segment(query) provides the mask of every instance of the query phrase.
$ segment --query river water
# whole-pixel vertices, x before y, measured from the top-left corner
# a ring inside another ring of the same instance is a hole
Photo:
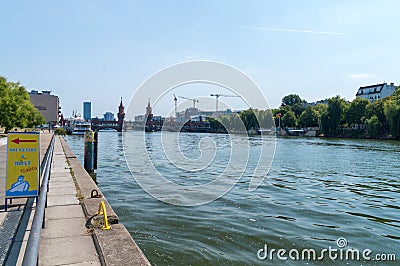
[[[277,138],[275,155],[269,175],[255,191],[249,191],[249,179],[241,178],[233,189],[220,198],[207,204],[193,207],[175,206],[156,199],[146,193],[134,179],[127,165],[124,154],[122,134],[115,132],[99,132],[99,155],[97,177],[99,186],[125,226],[153,265],[315,265],[330,265],[334,262],[340,265],[374,265],[375,261],[359,261],[330,258],[325,254],[323,261],[317,261],[322,249],[345,249],[371,250],[367,257],[374,258],[376,254],[394,254],[400,260],[400,159],[400,142],[390,141],[302,138]],[[219,163],[208,172],[191,173],[187,177],[176,168],[169,167],[165,157],[156,155],[164,153],[158,142],[160,133],[148,133],[146,137],[146,144],[149,150],[150,157],[157,158],[158,170],[177,179],[191,180],[197,184],[217,170]],[[208,137],[215,140],[217,144],[229,141],[229,136],[222,134],[205,134],[181,133],[179,142],[182,150],[199,157],[195,148],[201,138]],[[269,256],[263,261],[257,256],[265,254],[265,244],[269,255],[272,249],[286,249],[286,258],[291,250],[312,249],[317,250],[317,259],[305,260],[280,260],[275,252],[272,261]],[[83,162],[83,136],[66,136],[67,143],[78,157]],[[251,152],[257,148],[261,140],[258,136],[250,138]],[[222,161],[229,155],[222,148],[222,154],[216,153],[215,162]],[[124,137],[135,140],[139,132],[129,130]],[[348,246],[338,246],[338,238],[345,238]],[[176,133],[162,133],[167,137]],[[137,158],[134,163],[140,163],[141,158]],[[391,264],[387,261],[379,265]],[[244,142],[248,138],[242,135]],[[134,149],[127,150],[134,153]]]

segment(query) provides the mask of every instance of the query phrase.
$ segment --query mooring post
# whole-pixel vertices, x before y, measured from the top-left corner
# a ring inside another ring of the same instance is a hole
[[[94,136],[95,132],[91,131],[86,131],[84,134],[84,167],[86,171],[90,174],[90,173],[94,173],[94,166],[95,154],[94,156],[95,150],[95,138]]]
[[[94,169],[98,170],[97,169],[98,155],[98,130],[95,130],[94,135]]]

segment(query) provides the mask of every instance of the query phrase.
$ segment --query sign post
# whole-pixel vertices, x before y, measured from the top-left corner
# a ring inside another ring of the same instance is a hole
[[[7,163],[5,197],[5,210],[7,210],[7,199],[29,197],[37,197],[39,193],[40,156],[40,132],[19,133],[17,132],[8,133],[7,146]]]

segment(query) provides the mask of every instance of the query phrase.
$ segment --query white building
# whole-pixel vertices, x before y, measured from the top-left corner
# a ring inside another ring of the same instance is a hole
[[[390,86],[386,83],[381,83],[383,84],[380,84],[365,86],[359,88],[356,94],[356,97],[359,97],[364,98],[370,100],[370,102],[374,102],[376,100],[382,99],[384,98],[392,95],[398,86],[395,86],[394,83],[390,83]]]

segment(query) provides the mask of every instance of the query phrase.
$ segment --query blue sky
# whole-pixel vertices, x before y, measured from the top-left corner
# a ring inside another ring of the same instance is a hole
[[[13,1],[1,1],[0,32],[0,74],[13,81],[20,81],[27,89],[48,90],[59,96],[64,114],[69,116],[75,108],[81,114],[83,101],[91,101],[94,115],[100,116],[107,111],[116,112],[120,97],[127,103],[136,89],[151,75],[170,65],[190,60],[212,60],[228,64],[243,71],[257,83],[265,95],[271,107],[278,107],[283,96],[294,92],[310,102],[338,95],[352,101],[358,86],[386,81],[400,83],[400,39],[397,28],[400,24],[400,1],[177,1]],[[205,96],[201,89],[190,89],[181,93],[188,97]],[[173,100],[163,102],[169,110],[173,105]]]

